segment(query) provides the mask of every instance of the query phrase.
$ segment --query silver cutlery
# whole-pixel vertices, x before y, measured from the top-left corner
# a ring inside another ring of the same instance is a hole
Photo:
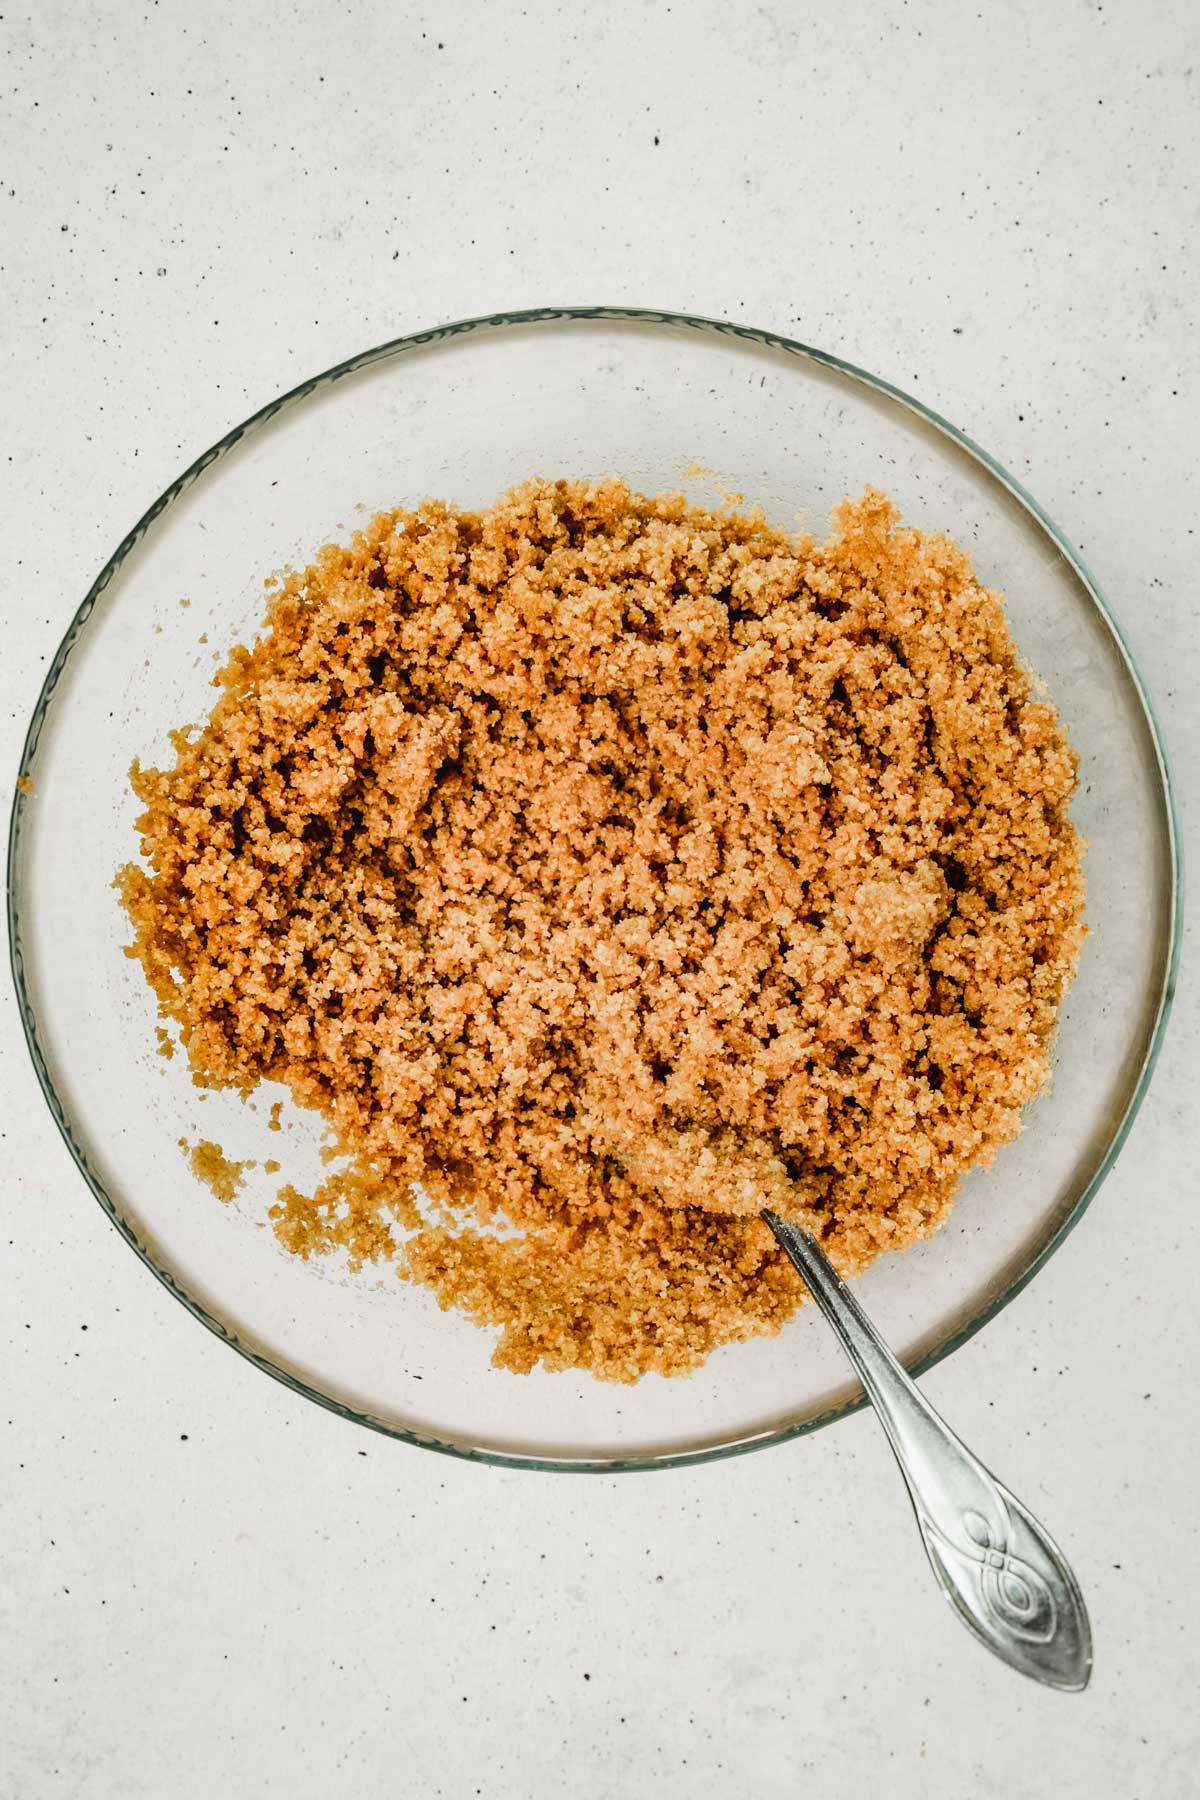
[[[884,1343],[812,1234],[767,1211],[762,1214],[839,1338],[881,1422],[906,1483],[930,1563],[944,1595],[977,1638],[1011,1667],[1046,1685],[1074,1692],[1087,1687],[1092,1665],[1091,1631],[1080,1588],[1060,1549],[1019,1500],[983,1467],[933,1409]]]

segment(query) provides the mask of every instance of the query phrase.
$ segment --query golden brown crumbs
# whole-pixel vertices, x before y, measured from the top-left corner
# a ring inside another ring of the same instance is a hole
[[[953,542],[907,529],[877,491],[837,509],[829,542],[785,535],[756,515],[709,511],[606,483],[529,482],[477,515],[434,503],[384,516],[271,587],[265,636],[225,663],[222,696],[203,730],[176,734],[171,768],[133,770],[146,865],[120,877],[144,969],[201,1079],[243,1089],[270,1078],[322,1113],[354,1165],[306,1197],[285,1186],[271,1211],[281,1241],[301,1256],[341,1247],[354,1263],[383,1258],[501,1333],[495,1360],[512,1369],[579,1366],[618,1380],[693,1369],[715,1345],[777,1329],[803,1292],[758,1213],[768,1203],[814,1229],[845,1274],[930,1232],[945,1215],[962,1173],[1016,1134],[1022,1109],[1045,1079],[1057,1009],[1082,941],[1081,845],[1067,817],[1076,765],[1053,710],[1019,666],[1001,606]]]
[[[281,1117],[282,1103],[275,1100],[270,1109],[268,1123],[269,1129],[277,1132],[282,1130]]]
[[[281,1165],[276,1159],[267,1159],[263,1165],[264,1171],[268,1174],[273,1174],[280,1171]]]
[[[249,1160],[235,1161],[226,1156],[219,1145],[209,1140],[201,1140],[189,1147],[185,1139],[180,1138],[180,1147],[188,1151],[190,1165],[194,1174],[209,1187],[217,1199],[224,1203],[230,1203],[240,1190],[245,1170],[255,1165]]]
[[[398,1182],[374,1165],[360,1161],[327,1177],[310,1197],[288,1184],[280,1190],[270,1212],[279,1241],[287,1248],[307,1260],[312,1253],[324,1254],[337,1248],[346,1251],[351,1269],[359,1269],[365,1261],[389,1260],[395,1253],[394,1227],[398,1224],[415,1231],[424,1221],[403,1178]]]
[[[26,797],[34,795],[35,790],[35,783],[33,779],[25,774],[17,778],[16,785],[19,793]]]
[[[158,1043],[158,1049],[157,1054],[168,1060],[173,1059],[175,1052],[175,1047],[169,1033],[163,1027],[156,1027],[156,1036]]]

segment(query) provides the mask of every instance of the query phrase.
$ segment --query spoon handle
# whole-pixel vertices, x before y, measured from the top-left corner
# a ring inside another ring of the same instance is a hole
[[[1078,1584],[1062,1553],[1025,1507],[979,1463],[928,1403],[875,1330],[813,1236],[767,1211],[763,1215],[839,1338],[882,1423],[905,1480],[928,1556],[942,1590],[966,1625],[993,1652],[1012,1667],[1046,1685],[1077,1691],[1087,1686],[1092,1662],[1090,1625]]]

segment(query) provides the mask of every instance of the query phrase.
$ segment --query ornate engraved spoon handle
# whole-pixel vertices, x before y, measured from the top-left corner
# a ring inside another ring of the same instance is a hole
[[[882,1423],[903,1474],[933,1570],[946,1597],[976,1636],[1008,1665],[1041,1682],[1061,1689],[1082,1690],[1088,1683],[1092,1660],[1090,1625],[1078,1584],[1062,1553],[1025,1507],[979,1463],[926,1401],[874,1329],[812,1235],[767,1211],[763,1215],[840,1339]]]

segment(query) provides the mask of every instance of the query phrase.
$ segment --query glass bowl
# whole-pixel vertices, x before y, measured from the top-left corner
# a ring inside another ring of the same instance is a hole
[[[593,477],[615,472],[646,492],[682,488],[698,501],[737,491],[779,524],[823,529],[831,506],[871,482],[887,490],[913,525],[949,531],[973,556],[981,579],[1006,593],[1012,629],[1027,665],[1047,682],[1082,760],[1075,819],[1088,841],[1088,944],[1062,1016],[1053,1084],[1030,1108],[1021,1138],[965,1183],[950,1222],[928,1243],[878,1261],[862,1280],[862,1299],[911,1369],[925,1369],[965,1341],[1047,1263],[1110,1169],[1151,1073],[1172,985],[1178,929],[1176,830],[1159,732],[1130,654],[1093,580],[1062,535],[1004,470],[927,408],[837,359],[762,331],[660,313],[581,307],[467,321],[385,344],[310,380],[229,433],[171,485],[119,547],[80,606],[46,678],[28,734],[9,844],[9,917],[14,974],[28,1043],[50,1108],[87,1182],[128,1243],[193,1314],[264,1371],[349,1418],[415,1444],[503,1464],[610,1471],[682,1463],[744,1451],[820,1427],[862,1402],[821,1317],[805,1307],[778,1336],[723,1348],[690,1378],[615,1387],[578,1373],[515,1375],[490,1368],[492,1337],[392,1273],[300,1262],[279,1249],[265,1217],[275,1183],[260,1167],[273,1156],[300,1186],[319,1175],[320,1122],[285,1105],[285,1131],[270,1129],[270,1094],[200,1094],[181,1057],[157,1054],[155,1005],[138,966],[121,953],[131,934],[112,887],[114,871],[137,852],[129,764],[169,757],[168,730],[208,715],[214,661],[257,631],[268,574],[351,532],[367,512],[432,495],[479,506],[528,475]],[[260,1165],[235,1203],[222,1207],[195,1178],[178,1145],[204,1138]]]

